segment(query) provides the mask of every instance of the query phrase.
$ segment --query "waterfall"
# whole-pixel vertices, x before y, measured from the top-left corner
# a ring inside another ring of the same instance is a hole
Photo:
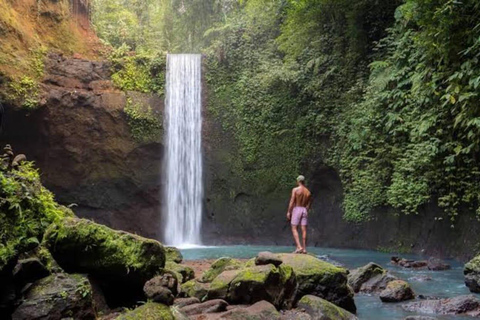
[[[166,171],[164,175],[166,179],[166,183],[164,195],[164,202],[166,206],[165,242],[170,245],[182,246],[200,244],[200,235],[202,212],[202,201],[203,193],[202,170],[201,135],[202,124],[201,107],[201,55],[193,54],[168,54],[167,59],[166,92]]]

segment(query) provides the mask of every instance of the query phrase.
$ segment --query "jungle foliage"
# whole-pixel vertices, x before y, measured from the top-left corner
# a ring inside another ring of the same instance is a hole
[[[236,168],[265,193],[272,190],[261,186],[288,183],[299,171],[311,171],[320,164],[332,166],[339,172],[344,188],[344,210],[346,220],[357,221],[368,219],[371,212],[380,207],[393,207],[406,214],[419,214],[425,204],[434,202],[446,213],[438,219],[448,218],[454,221],[460,210],[479,213],[479,196],[480,114],[478,93],[480,84],[480,3],[474,0],[245,0],[241,1],[227,0],[206,1],[194,0],[154,1],[146,0],[97,0],[94,22],[101,36],[117,48],[125,42],[139,52],[188,52],[200,50],[206,55],[209,109],[235,137],[240,154]],[[131,22],[123,10],[128,10],[133,17]]]

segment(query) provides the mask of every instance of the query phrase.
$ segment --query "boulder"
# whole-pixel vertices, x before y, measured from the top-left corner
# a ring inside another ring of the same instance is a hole
[[[260,252],[255,259],[255,264],[258,265],[265,265],[272,264],[277,267],[284,262],[277,255],[270,252]]]
[[[310,315],[312,319],[331,320],[356,320],[357,318],[355,315],[343,309],[328,301],[318,297],[311,295],[307,295],[302,297],[298,303],[298,309],[304,309],[306,313]]]
[[[292,267],[297,279],[298,287],[296,295],[296,301],[305,295],[311,294],[320,297],[337,305],[351,312],[356,312],[356,307],[353,298],[353,292],[348,285],[347,280],[348,270],[338,267],[309,255],[287,254],[280,254],[279,256],[283,262],[282,266],[288,266]]]
[[[196,315],[198,314],[215,313],[222,312],[227,310],[228,303],[226,301],[219,299],[214,299],[216,300],[211,300],[201,303],[189,305],[181,308],[181,311],[187,315],[188,316]]]
[[[297,309],[294,309],[290,310],[284,311],[281,317],[281,320],[313,320],[313,318],[307,313],[303,311]]]
[[[144,283],[159,273],[165,265],[165,251],[162,245],[157,241],[120,231],[116,231],[104,226],[85,219],[67,218],[58,223],[52,224],[47,230],[44,237],[44,241],[54,258],[65,271],[71,273],[87,273],[98,280],[103,289],[109,304],[120,305],[127,301],[134,302],[139,300],[143,295],[143,287]]]
[[[193,269],[187,266],[170,261],[167,260],[166,264],[165,265],[165,269],[169,270],[175,273],[179,282],[180,283],[184,283],[195,278],[195,273]]]
[[[282,319],[282,316],[272,304],[266,301],[260,301],[246,308],[236,308],[229,311],[221,315],[218,319],[241,320],[278,320]],[[296,318],[297,320],[300,318]]]
[[[389,282],[394,281],[399,279],[388,272],[384,273],[376,276],[370,279],[361,286],[360,291],[360,292],[370,294],[378,294],[386,288]]]
[[[155,277],[146,282],[143,289],[147,297],[154,295],[155,290],[160,287],[164,287],[168,289],[175,297],[178,293],[178,281],[175,276],[167,272],[162,275]]]
[[[172,261],[176,263],[181,263],[183,260],[183,256],[179,250],[180,249],[178,249],[174,247],[165,247],[166,256],[166,260],[168,261]]]
[[[154,302],[157,302],[169,306],[173,304],[174,300],[174,296],[171,290],[161,284],[161,281],[155,278],[146,283],[144,289],[145,294],[148,299]]]
[[[466,264],[465,265],[464,269],[465,283],[471,292],[478,293],[480,293],[480,255],[471,260]]]
[[[176,320],[176,319],[172,311],[168,306],[161,304],[153,302],[149,302],[133,310],[119,316],[115,320],[138,320],[142,319],[155,320]]]
[[[387,286],[380,294],[380,299],[384,302],[397,302],[409,300],[414,299],[415,296],[411,287],[408,283],[402,280],[395,280],[389,282]]]
[[[417,301],[402,305],[404,309],[411,312],[416,312],[426,314],[449,315],[467,315],[476,317],[480,316],[480,301],[474,295],[465,295],[447,299],[427,300]]]
[[[198,280],[194,279],[189,281],[188,281],[181,285],[181,294],[186,297],[193,297],[198,298],[201,302],[205,298],[208,292],[210,285],[211,284],[199,282]]]
[[[190,298],[178,298],[174,300],[174,306],[181,308],[190,305],[200,303],[200,301],[198,298],[192,297],[188,297]]]
[[[273,304],[278,308],[282,307],[289,309],[293,304],[295,296],[295,291],[297,283],[295,274],[292,268],[288,266],[280,265],[278,268],[271,264],[267,265],[263,265],[245,268],[239,271],[230,283],[228,290],[227,301],[236,304],[251,304],[260,301],[265,300]]]
[[[211,282],[207,295],[207,299],[228,299],[228,292],[231,282],[233,281],[240,271],[241,270],[230,270],[223,272],[219,275]]]
[[[226,257],[222,257],[214,262],[209,269],[205,271],[202,275],[201,282],[210,282],[214,280],[218,275],[224,271],[241,269],[243,267],[243,263],[240,261],[232,258]]]
[[[429,262],[425,260],[417,261],[409,259],[402,258],[396,257],[392,257],[391,260],[392,264],[397,265],[404,268],[409,268],[420,269],[427,268]]]
[[[15,280],[16,286],[21,289],[25,284],[34,282],[38,280],[46,277],[50,275],[50,272],[44,264],[37,258],[29,258],[27,259],[23,259],[18,261],[13,271],[13,275]]]
[[[451,266],[443,261],[439,259],[435,258],[430,258],[427,265],[428,269],[434,271],[438,271],[447,270],[451,269]]]
[[[64,318],[71,317],[75,319],[83,319],[87,320],[96,318],[92,296],[92,288],[87,278],[83,275],[58,273],[37,281],[31,286],[25,294],[24,299],[12,315],[12,320],[33,320],[37,319],[46,320],[58,320]]]
[[[377,264],[370,262],[370,263],[362,267],[356,269],[350,270],[350,273],[348,275],[348,283],[351,287],[356,293],[360,291],[362,285],[369,280],[375,276],[385,274],[386,270]]]

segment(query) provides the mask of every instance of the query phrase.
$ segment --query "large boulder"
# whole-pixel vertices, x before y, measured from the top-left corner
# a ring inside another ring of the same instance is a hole
[[[296,277],[293,269],[289,266],[280,265],[278,268],[271,264],[265,265],[244,268],[237,273],[229,285],[227,299],[230,303],[241,304],[250,304],[264,300],[270,302],[278,308],[282,307],[289,309],[293,304],[295,296],[295,290],[297,286]]]
[[[395,280],[388,283],[387,287],[380,293],[380,299],[384,302],[397,302],[409,300],[414,299],[415,295],[410,285],[406,282],[402,280]]]
[[[429,300],[417,301],[403,305],[403,308],[408,311],[426,314],[447,315],[467,315],[476,317],[480,317],[480,301],[474,295],[466,295],[445,299]]]
[[[306,313],[310,315],[312,319],[331,320],[355,320],[358,318],[351,313],[341,308],[330,302],[318,297],[311,295],[307,295],[302,297],[298,303],[298,309],[304,309]]]
[[[116,231],[104,226],[85,219],[67,218],[47,228],[44,238],[45,244],[61,267],[69,273],[86,273],[98,279],[108,299],[114,304],[121,304],[127,301],[134,301],[143,296],[143,286],[145,282],[159,274],[165,265],[165,251],[163,246],[157,241],[120,231]]]
[[[59,320],[63,318],[85,319],[86,320],[96,318],[93,299],[92,288],[87,278],[83,275],[58,273],[42,279],[34,283],[26,292],[23,300],[12,316],[12,320]]]
[[[216,277],[224,271],[232,270],[236,270],[242,268],[244,264],[239,260],[227,257],[222,257],[217,260],[211,265],[209,269],[205,271],[202,275],[201,282],[209,282],[213,281]]]
[[[167,260],[165,267],[166,269],[171,271],[175,273],[179,282],[180,283],[184,283],[195,278],[195,273],[193,269],[191,267],[187,266]]]
[[[272,304],[266,301],[260,301],[250,306],[245,308],[236,308],[229,311],[221,315],[218,319],[233,320],[278,320],[282,319],[281,315]],[[295,320],[299,320],[298,318]]]
[[[474,258],[467,263],[464,268],[465,283],[471,292],[478,293],[480,293],[480,255]]]
[[[282,266],[288,266],[292,267],[297,279],[298,286],[296,298],[298,300],[305,295],[311,294],[320,297],[337,305],[351,312],[356,312],[356,307],[353,298],[353,292],[348,285],[347,280],[348,270],[333,265],[309,255],[287,254],[280,254],[279,256],[283,262]]]
[[[210,285],[207,296],[207,299],[228,299],[228,293],[231,281],[233,281],[240,271],[241,270],[229,270],[223,272],[214,279]]]

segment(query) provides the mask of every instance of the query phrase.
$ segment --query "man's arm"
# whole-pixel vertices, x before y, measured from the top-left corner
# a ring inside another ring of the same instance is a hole
[[[287,213],[287,218],[290,219],[291,217],[291,212],[292,212],[295,201],[295,195],[296,197],[295,189],[293,189],[292,192]]]
[[[308,200],[307,206],[306,207],[308,212],[311,208],[311,207],[313,199],[312,195],[311,194]]]

